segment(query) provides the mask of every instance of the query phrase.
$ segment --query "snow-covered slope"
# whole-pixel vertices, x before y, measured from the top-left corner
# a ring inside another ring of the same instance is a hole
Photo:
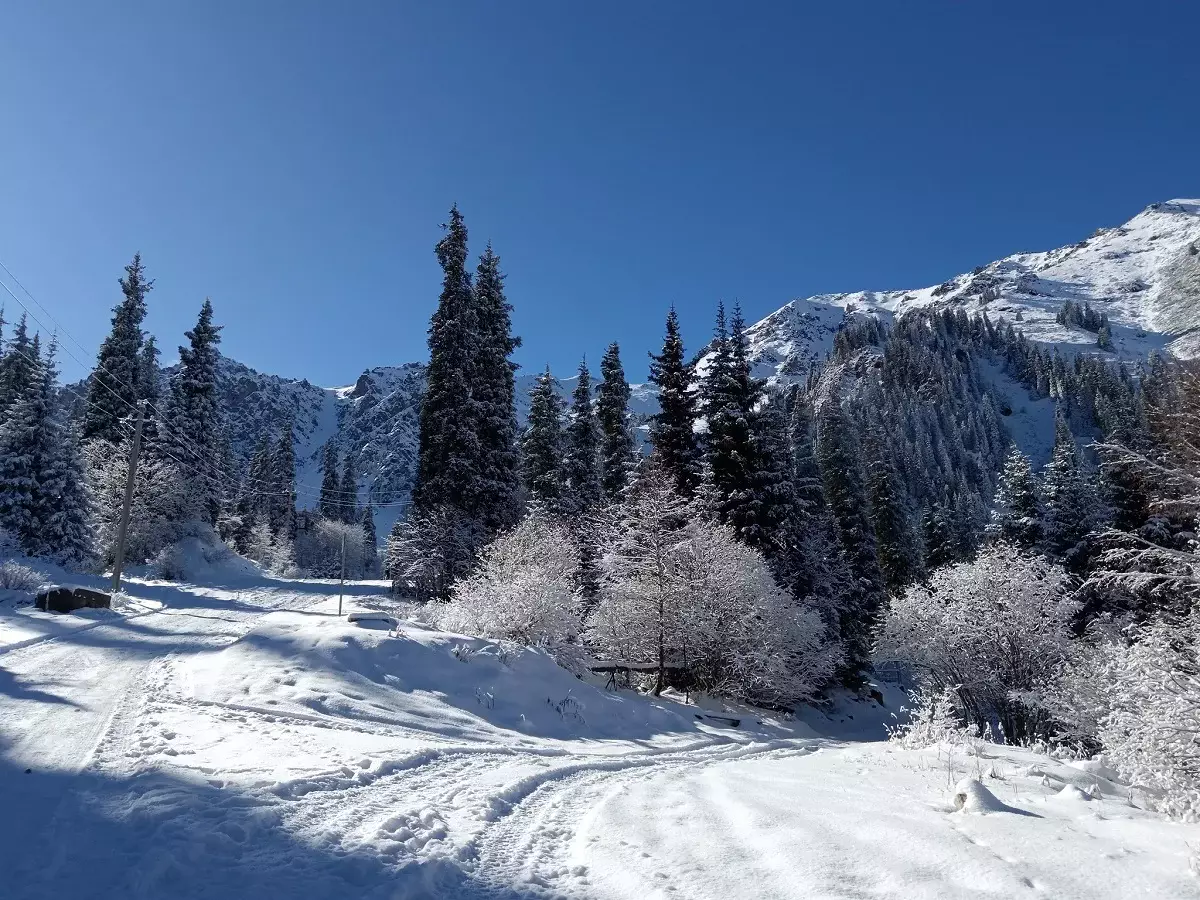
[[[1100,352],[1094,332],[1058,324],[1055,317],[1068,299],[1108,314],[1112,326],[1115,355],[1141,360],[1149,350],[1166,348],[1182,356],[1200,355],[1200,200],[1177,200],[1153,204],[1121,227],[1102,229],[1081,242],[1052,251],[1014,254],[934,286],[911,290],[818,295],[789,303],[747,329],[756,374],[777,383],[803,378],[812,364],[823,360],[847,314],[898,316],[916,309],[947,306],[1010,321],[1032,338],[1076,352]],[[299,503],[313,507],[319,493],[321,446],[335,436],[343,453],[350,450],[358,455],[362,500],[369,496],[378,508],[378,527],[386,529],[403,510],[415,476],[419,401],[424,388],[424,366],[420,362],[366,369],[352,387],[320,388],[308,382],[260,373],[230,359],[222,362],[222,386],[235,453],[245,462],[263,430],[276,428],[289,415],[296,421]],[[657,407],[653,385],[633,386],[634,422],[641,427]],[[517,378],[518,415],[523,421],[536,372],[521,372]],[[568,397],[576,382],[572,377],[561,381],[564,396]]]
[[[765,329],[776,343],[787,340],[787,322],[802,321],[807,328],[813,311],[832,306],[851,311],[882,311],[900,316],[913,309],[945,305],[964,308],[968,313],[986,312],[995,321],[1003,316],[1035,340],[1082,350],[1097,350],[1095,333],[1059,325],[1054,319],[1066,300],[1089,304],[1098,312],[1107,313],[1112,323],[1115,350],[1127,357],[1144,358],[1148,350],[1167,348],[1178,355],[1200,355],[1200,200],[1175,200],[1150,206],[1122,226],[1102,229],[1078,243],[1050,251],[1014,254],[930,287],[908,290],[820,295],[793,302],[752,328],[751,332],[774,320],[778,324]]]
[[[268,579],[235,573],[215,586],[129,581],[135,610],[99,611],[84,619],[0,606],[1,630],[0,665],[0,896],[33,900],[68,898],[371,900],[605,900],[869,897],[882,899],[1049,897],[1093,900],[1196,897],[1194,869],[1200,826],[1174,823],[1146,810],[1144,793],[1117,782],[1101,761],[1070,763],[1018,747],[908,749],[877,739],[902,699],[882,685],[888,708],[842,699],[826,713],[809,708],[790,721],[747,709],[726,710],[739,724],[696,718],[700,708],[580,681],[538,651],[432,630],[378,596],[383,582],[347,585],[349,611],[386,609],[400,618],[396,627],[353,624],[338,614],[337,584]]]

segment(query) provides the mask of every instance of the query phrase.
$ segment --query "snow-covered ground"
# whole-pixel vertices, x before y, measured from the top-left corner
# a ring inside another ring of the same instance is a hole
[[[1200,897],[1190,866],[1200,827],[1169,822],[1148,812],[1097,765],[1059,762],[1027,750],[986,746],[983,758],[944,750],[907,751],[879,739],[889,712],[870,703],[843,702],[830,716],[814,711],[787,722],[738,710],[739,728],[696,718],[697,707],[610,690],[578,680],[539,653],[438,632],[416,621],[351,623],[336,615],[337,584],[272,580],[234,571],[203,586],[134,581],[123,610],[59,617],[0,601],[0,896],[16,898],[218,897],[352,898],[659,898]],[[346,612],[388,608],[381,582],[349,586]],[[955,786],[965,777],[979,778],[989,791],[955,811]]]

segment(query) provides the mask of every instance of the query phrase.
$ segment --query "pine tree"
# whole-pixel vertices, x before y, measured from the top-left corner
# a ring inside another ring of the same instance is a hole
[[[617,500],[630,481],[636,462],[635,439],[630,425],[628,407],[631,393],[620,358],[619,345],[614,341],[606,350],[601,362],[601,381],[597,388],[596,412],[602,435],[602,482],[605,495],[611,502]]]
[[[882,431],[877,428],[872,434],[869,442],[871,458],[867,470],[866,485],[880,568],[887,588],[893,594],[900,592],[919,577],[922,568],[918,548],[900,490],[896,473],[886,451]]]
[[[279,439],[271,458],[270,501],[269,523],[276,539],[290,544],[294,539],[296,528],[296,497],[294,433],[294,422],[288,418],[281,430]]]
[[[17,325],[4,355],[0,360],[0,417],[16,402],[24,396],[34,382],[38,359],[33,350],[33,344],[28,335],[25,315],[23,314]]]
[[[344,457],[342,473],[339,485],[341,501],[341,517],[344,522],[351,524],[359,522],[361,518],[357,502],[358,492],[358,479],[355,455],[352,450],[348,449]]]
[[[569,423],[566,428],[564,472],[569,500],[568,506],[576,513],[587,513],[601,502],[603,495],[600,452],[602,438],[596,412],[593,406],[590,374],[585,361],[580,364],[577,384],[573,393]]]
[[[790,547],[794,559],[789,566],[789,584],[795,598],[822,608],[826,622],[837,633],[842,609],[848,601],[847,586],[851,579],[834,520],[828,506],[817,460],[811,406],[796,390],[789,401],[790,412],[789,437],[792,451],[791,468],[795,511],[790,524],[792,535]]]
[[[335,440],[331,437],[323,447],[323,475],[318,504],[318,512],[324,519],[335,520],[340,519],[342,506],[341,484],[338,469],[338,454]]]
[[[365,578],[375,576],[377,569],[378,552],[377,535],[373,506],[368,498],[361,517],[363,556],[362,563]]]
[[[38,481],[41,458],[41,431],[48,413],[40,386],[31,383],[20,397],[13,402],[0,432],[0,527],[15,538],[22,550],[32,553],[35,547],[40,523],[35,516]],[[34,373],[40,377],[40,365]]]
[[[927,571],[931,573],[947,565],[960,561],[957,542],[951,514],[940,502],[924,509],[921,521],[925,554],[925,563]]]
[[[993,500],[993,507],[986,533],[990,539],[1006,541],[1026,548],[1034,547],[1040,539],[1041,515],[1038,485],[1031,468],[1029,460],[1015,445],[1007,456]]]
[[[206,298],[194,328],[186,333],[189,344],[179,348],[180,362],[178,374],[174,376],[167,415],[173,456],[189,462],[188,491],[199,519],[215,525],[221,508],[225,433],[219,403],[217,383],[221,326],[213,325],[213,306]]]
[[[740,507],[737,517],[742,520],[738,538],[761,552],[778,578],[785,583],[790,579],[791,542],[795,539],[793,528],[798,509],[792,468],[793,454],[790,445],[790,416],[787,399],[782,393],[775,393],[770,396],[761,410],[751,412],[752,455],[753,463],[748,486],[748,498]]]
[[[81,464],[74,438],[55,403],[54,347],[52,343],[46,360],[33,363],[33,380],[13,406],[0,432],[0,526],[16,538],[22,550],[30,556],[51,557],[78,564],[90,555],[92,548],[88,501]]]
[[[143,334],[141,326],[146,314],[146,297],[154,283],[146,278],[140,255],[136,253],[131,263],[125,267],[126,276],[118,280],[124,297],[114,309],[111,330],[99,350],[96,367],[90,376],[87,393],[88,405],[84,416],[83,435],[85,439],[99,438],[115,443],[122,438],[121,421],[130,415],[143,394],[140,378],[142,364]]]
[[[1090,531],[1103,521],[1104,510],[1083,468],[1075,441],[1064,415],[1056,416],[1055,441],[1050,461],[1046,465],[1043,481],[1044,511],[1042,521],[1043,542],[1047,550],[1067,560],[1068,565],[1074,565],[1081,543]]]
[[[732,327],[727,328],[723,303],[719,308],[709,364],[701,390],[702,409],[707,422],[706,453],[706,475],[711,481],[716,514],[721,521],[732,526],[736,534],[745,539],[750,528],[755,528],[757,497],[754,486],[759,466],[753,422],[755,406],[761,393],[762,384],[751,377],[740,310],[735,309]]]
[[[246,478],[243,484],[242,494],[238,502],[238,512],[246,526],[252,527],[268,519],[269,515],[268,509],[269,497],[267,493],[271,472],[272,452],[270,435],[263,433],[252,454]]]
[[[480,331],[470,277],[467,271],[467,228],[456,206],[451,209],[449,224],[435,251],[443,271],[443,286],[438,307],[431,319],[428,341],[430,350],[426,391],[421,407],[419,423],[419,453],[416,483],[412,493],[415,512],[430,513],[443,505],[452,509],[454,516],[473,517],[481,494],[482,450],[479,426],[481,419],[472,389],[476,376],[476,361],[479,357]]]
[[[520,458],[517,442],[518,431],[515,403],[515,365],[509,357],[521,344],[520,338],[512,335],[511,318],[512,308],[504,293],[503,285],[504,277],[499,268],[499,257],[495,255],[489,243],[478,264],[474,285],[474,296],[480,333],[479,354],[473,389],[480,419],[477,429],[481,450],[479,495],[475,501],[477,513],[488,532],[513,525],[517,514],[517,495],[520,484]]]
[[[140,399],[145,400],[147,405],[143,427],[143,451],[148,455],[153,452],[158,440],[158,419],[161,396],[161,374],[159,364],[160,353],[157,347],[155,338],[151,335],[146,337],[139,354],[137,382]]]
[[[651,418],[650,439],[662,470],[670,479],[681,496],[691,497],[699,481],[699,464],[695,432],[696,400],[690,388],[691,368],[686,361],[676,312],[673,305],[666,320],[666,334],[661,355],[651,355],[650,379],[659,389],[659,412]]]
[[[43,430],[43,461],[39,475],[34,518],[39,522],[33,555],[47,556],[75,565],[81,565],[92,556],[94,548],[90,504],[79,449],[79,435],[66,424],[64,411],[58,408],[55,397],[57,374],[54,363],[55,348],[53,342],[47,356],[41,383],[42,407],[48,411]]]
[[[530,394],[531,400],[526,429],[521,441],[524,483],[531,496],[553,511],[560,511],[564,499],[563,444],[563,402],[559,394],[558,383],[548,368],[539,376]]]
[[[855,437],[854,427],[835,394],[825,398],[817,411],[817,457],[827,500],[836,523],[853,582],[850,594],[840,611],[839,632],[845,655],[840,677],[852,685],[858,682],[858,673],[869,665],[871,648],[880,615],[887,599],[873,527],[870,517],[861,455]]]

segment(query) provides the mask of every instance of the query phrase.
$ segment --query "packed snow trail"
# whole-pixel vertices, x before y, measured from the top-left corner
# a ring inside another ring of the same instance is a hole
[[[215,649],[239,639],[260,615],[280,609],[302,608],[325,602],[334,586],[318,583],[259,582],[226,589],[196,588],[134,583],[128,588],[136,593],[161,597],[127,615],[95,610],[84,616],[54,616],[25,610],[24,630],[0,646],[0,748],[3,752],[3,796],[6,815],[0,817],[0,872],[13,873],[28,865],[45,845],[29,840],[45,835],[62,803],[73,792],[123,708],[141,701],[149,671],[168,655]]]
[[[788,723],[742,714],[741,729],[718,728],[695,719],[695,707],[600,689],[575,678],[538,652],[440,632],[411,620],[390,631],[336,618],[335,585],[262,581],[236,589],[137,585],[162,611],[7,622],[23,645],[0,653],[0,794],[5,800],[0,837],[0,897],[43,898],[464,898],[608,900],[873,897],[1200,897],[1190,866],[1200,827],[1172,823],[1137,808],[1100,765],[1062,763],[1024,750],[988,746],[983,757],[958,751],[907,751],[880,741],[851,741],[851,728],[877,735],[883,711],[868,703],[847,703],[837,714]],[[954,811],[950,793],[963,776],[978,777],[997,799],[990,812]]]

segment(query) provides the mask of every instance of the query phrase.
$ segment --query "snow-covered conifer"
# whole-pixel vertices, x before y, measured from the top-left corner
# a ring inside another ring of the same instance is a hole
[[[97,355],[97,364],[89,379],[87,391],[88,406],[84,416],[83,434],[85,439],[101,438],[116,443],[122,438],[121,422],[133,413],[137,400],[142,399],[144,392],[140,384],[143,346],[142,323],[146,314],[146,297],[154,282],[146,278],[140,255],[136,253],[131,263],[125,267],[126,276],[118,280],[124,297],[113,310],[112,327]]]
[[[523,479],[530,496],[558,512],[564,502],[563,437],[563,402],[559,392],[558,383],[548,368],[538,378],[530,392],[530,405],[526,428],[521,440]]]
[[[342,500],[337,447],[334,439],[330,438],[324,445],[322,453],[322,470],[323,474],[318,503],[318,511],[323,518],[336,520],[341,518]]]
[[[472,391],[473,399],[478,403],[481,476],[475,506],[484,528],[490,532],[511,525],[518,513],[517,495],[520,485],[520,458],[517,443],[514,370],[516,366],[509,358],[522,342],[512,334],[511,317],[512,308],[504,293],[504,277],[499,268],[499,259],[489,243],[478,264],[473,289],[478,324],[480,332],[479,351]]]
[[[1015,445],[1006,459],[994,497],[991,519],[986,531],[989,537],[1025,547],[1032,547],[1040,540],[1041,516],[1039,489],[1028,459]]]
[[[373,507],[369,499],[363,509],[361,518],[362,536],[362,564],[365,577],[376,577],[378,567],[378,542]]]
[[[565,432],[565,446],[564,475],[568,497],[565,506],[577,513],[586,513],[598,505],[603,497],[600,450],[601,434],[592,398],[590,373],[585,361],[580,364],[577,383],[573,393],[568,423]]]
[[[692,369],[686,360],[676,312],[672,305],[666,320],[666,333],[661,354],[652,355],[649,378],[659,388],[659,411],[651,418],[650,439],[663,471],[673,482],[676,490],[683,496],[690,496],[699,482],[699,459],[695,432],[696,398],[691,388]]]
[[[210,300],[206,299],[199,314],[196,326],[185,334],[190,344],[179,347],[180,367],[172,382],[170,402],[167,413],[170,433],[167,442],[176,458],[189,464],[186,474],[189,495],[199,520],[215,524],[221,508],[225,473],[223,465],[223,439],[225,434],[218,394],[218,349],[221,327],[213,324],[213,308]]]
[[[357,524],[361,522],[361,515],[357,500],[358,492],[358,475],[355,455],[352,449],[348,448],[344,456],[342,472],[339,483],[340,509],[341,519],[348,524]]]
[[[601,381],[597,389],[596,413],[602,433],[602,479],[605,496],[611,501],[618,499],[631,478],[637,459],[634,437],[629,419],[629,403],[631,391],[624,372],[617,343],[613,342],[606,350],[601,362]]]
[[[421,405],[419,427],[419,455],[413,500],[416,511],[430,512],[444,505],[455,511],[451,517],[474,516],[483,474],[479,411],[473,389],[480,346],[480,326],[467,263],[467,230],[462,216],[456,206],[451,209],[445,234],[434,249],[443,271],[443,285],[439,303],[431,319],[428,341],[430,350],[426,391]]]

